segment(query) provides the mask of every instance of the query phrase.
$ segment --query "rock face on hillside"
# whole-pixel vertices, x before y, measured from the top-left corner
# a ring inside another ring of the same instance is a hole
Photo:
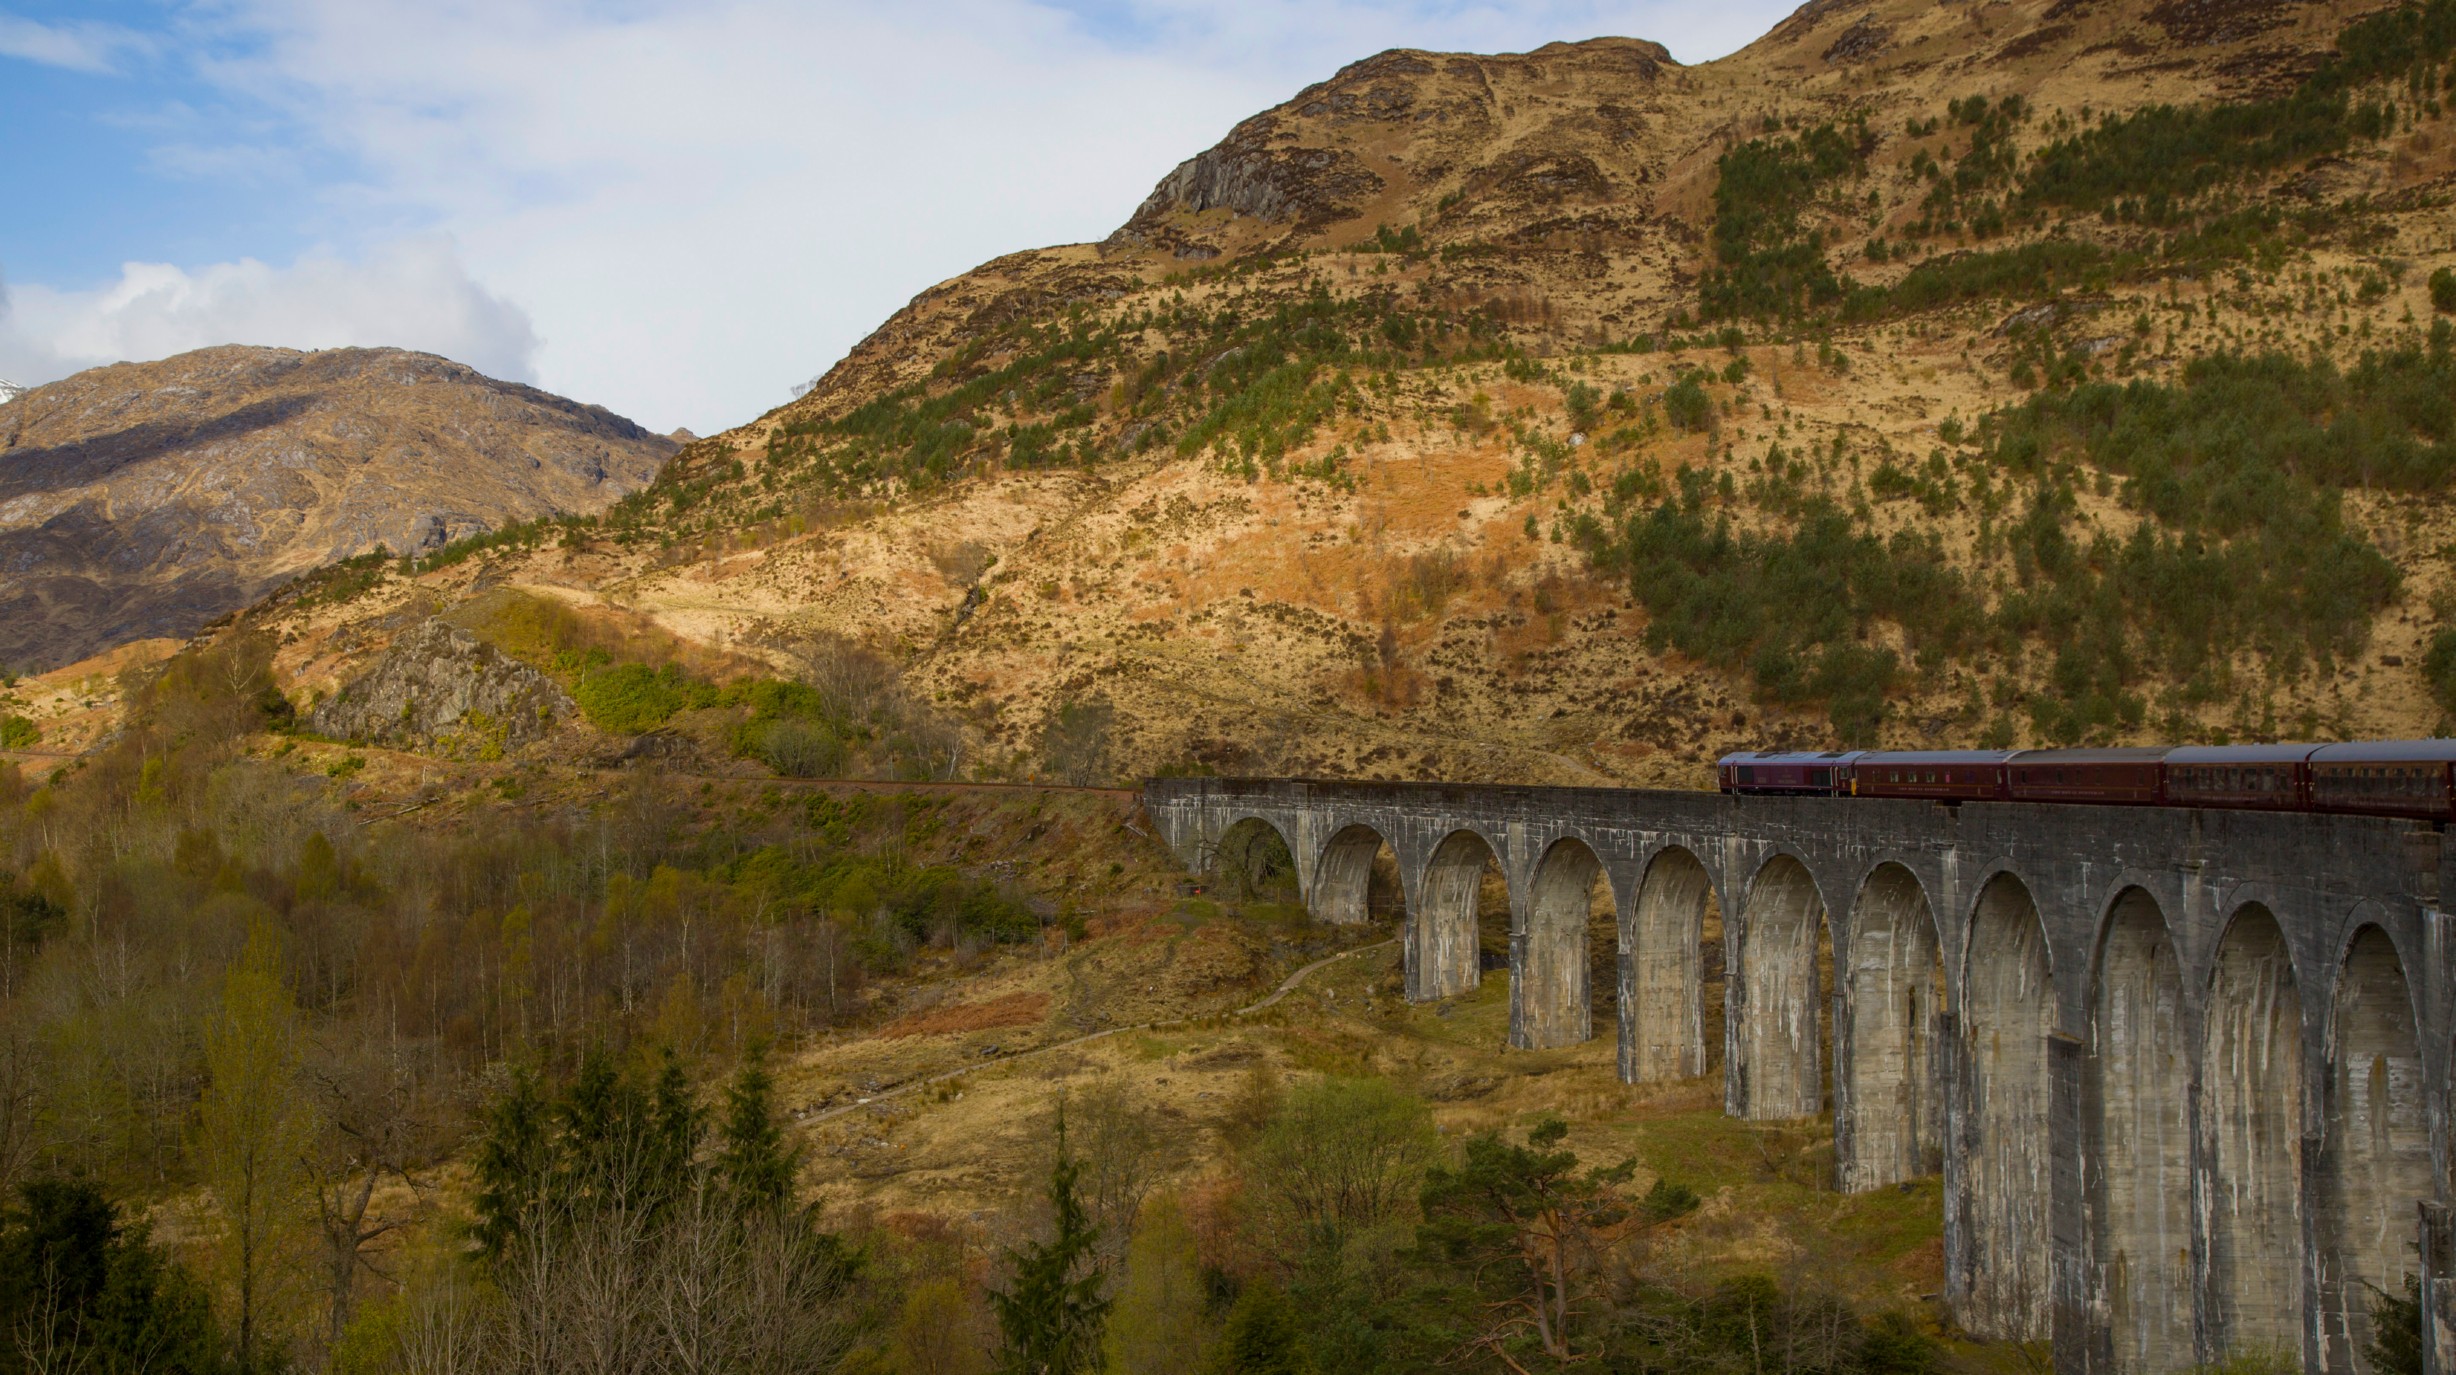
[[[494,757],[544,736],[573,712],[573,703],[556,683],[440,619],[429,619],[401,634],[370,670],[311,713],[311,724],[318,733],[351,741],[436,750],[468,757]]]
[[[593,511],[646,484],[677,445],[607,411],[485,376],[441,357],[389,349],[291,350],[234,346],[91,370],[31,391],[0,412],[0,663],[21,671],[63,664],[142,637],[187,635],[297,573],[379,546],[404,554],[541,514]]]

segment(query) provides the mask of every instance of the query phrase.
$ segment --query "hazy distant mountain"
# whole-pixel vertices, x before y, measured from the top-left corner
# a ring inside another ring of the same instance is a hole
[[[676,444],[606,410],[489,377],[440,357],[393,349],[292,350],[228,345],[155,362],[101,367],[34,389],[0,410],[0,663],[19,670],[57,666],[142,637],[188,635],[213,618],[246,605],[289,576],[382,545],[399,554],[546,513],[595,511],[649,482]]]

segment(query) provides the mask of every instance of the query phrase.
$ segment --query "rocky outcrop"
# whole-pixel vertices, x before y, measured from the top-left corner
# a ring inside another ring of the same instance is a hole
[[[1277,127],[1266,117],[1239,126],[1226,141],[1183,163],[1161,182],[1138,210],[1128,232],[1177,210],[1195,214],[1219,208],[1266,222],[1294,222],[1304,228],[1316,228],[1353,214],[1355,205],[1383,189],[1383,180],[1344,150],[1315,147],[1275,147]]]
[[[401,634],[371,670],[311,713],[311,725],[318,733],[345,740],[438,751],[458,757],[493,758],[544,736],[574,713],[572,699],[553,681],[442,620],[431,618]]]

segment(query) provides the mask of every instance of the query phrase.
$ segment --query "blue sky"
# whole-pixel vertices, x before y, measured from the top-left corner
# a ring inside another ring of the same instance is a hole
[[[915,292],[1006,250],[1104,236],[1172,166],[1250,115],[1356,58],[1394,45],[1496,52],[1612,32],[1657,38],[1688,62],[1719,56],[1769,28],[1791,5],[1743,0],[1712,7],[1658,0],[951,0],[903,5],[784,0],[0,0],[0,377],[32,383],[99,363],[230,341],[309,347],[387,343],[428,349],[619,410],[655,427],[710,431],[751,418],[828,365]]]

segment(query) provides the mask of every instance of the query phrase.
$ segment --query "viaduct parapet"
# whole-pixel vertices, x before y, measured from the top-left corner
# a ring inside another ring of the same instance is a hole
[[[2456,1279],[2450,1257],[2451,925],[2440,905],[2456,854],[2431,826],[2376,818],[2177,809],[1727,796],[1696,792],[1165,778],[1145,785],[1145,805],[1171,847],[1198,873],[1237,865],[1266,828],[1286,843],[1303,901],[1323,920],[1365,922],[1376,859],[1387,846],[1403,902],[1406,993],[1421,1002],[1471,991],[1480,979],[1478,896],[1490,865],[1508,886],[1511,1045],[1568,1046],[1596,1035],[1591,968],[1617,968],[1618,1073],[1631,1084],[1699,1076],[1720,1058],[1726,1111],[1753,1120],[1832,1114],[1837,1188],[1856,1192],[1941,1172],[1949,1302],[1961,1326],[1985,1338],[2052,1342],[2061,1375],[2179,1370],[2255,1349],[2299,1351],[2307,1371],[2362,1371],[2371,1291],[2422,1278],[2430,1368],[2456,1375]],[[1719,1057],[1708,1046],[1708,925],[1719,924],[1723,987]],[[1612,964],[1590,958],[1594,913],[1609,910]]]

